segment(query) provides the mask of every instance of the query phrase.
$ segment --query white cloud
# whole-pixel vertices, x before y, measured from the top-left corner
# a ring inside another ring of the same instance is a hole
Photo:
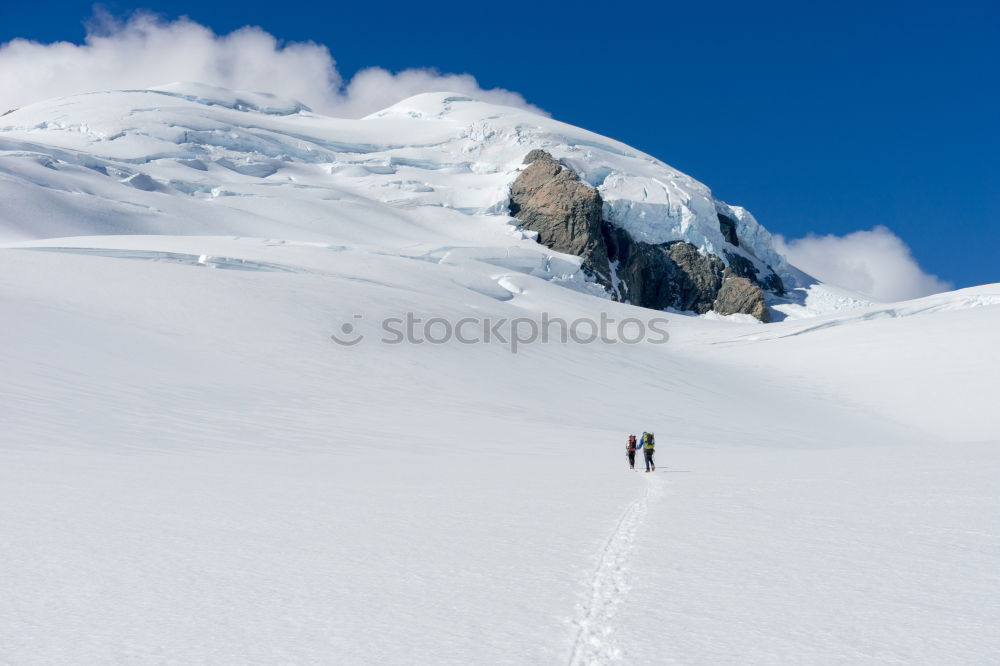
[[[502,89],[483,90],[471,74],[441,74],[433,70],[413,69],[395,73],[379,68],[364,69],[347,82],[342,78],[327,47],[313,42],[284,44],[258,27],[245,27],[226,35],[217,35],[210,29],[186,18],[169,22],[149,13],[137,13],[123,23],[100,13],[90,22],[83,45],[64,42],[46,44],[18,39],[0,45],[0,111],[56,97],[101,90],[146,88],[176,81],[193,81],[232,89],[268,92],[298,99],[320,113],[359,118],[417,93],[443,91],[462,93],[487,101],[541,111],[525,102],[520,94]]]
[[[897,301],[915,298],[952,289],[953,285],[923,271],[913,257],[908,246],[887,227],[880,225],[868,231],[858,231],[842,236],[828,235],[822,236],[812,235],[799,239],[786,240],[779,235],[775,236],[776,249],[787,257],[791,264],[822,281],[850,289],[882,301]]]

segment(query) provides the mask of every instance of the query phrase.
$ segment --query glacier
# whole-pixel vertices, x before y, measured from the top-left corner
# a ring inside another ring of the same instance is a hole
[[[346,231],[342,220],[356,220],[363,210],[369,221],[389,219],[395,228],[401,211],[442,207],[432,215],[472,226],[489,216],[497,227],[513,222],[506,214],[507,191],[529,149],[542,148],[561,160],[602,193],[608,221],[649,244],[685,239],[704,252],[720,254],[725,243],[718,224],[718,211],[734,219],[751,258],[773,267],[786,281],[796,285],[799,277],[775,250],[770,235],[746,210],[717,201],[706,186],[654,158],[621,143],[524,110],[488,104],[448,93],[420,94],[358,121],[317,116],[300,103],[255,93],[232,92],[197,84],[175,84],[152,90],[87,94],[30,106],[10,112],[0,124],[0,169],[10,205],[0,228],[6,234],[43,236],[86,234],[89,223],[54,214],[28,231],[11,222],[20,208],[45,197],[56,211],[68,193],[92,198],[85,206],[114,208],[103,220],[103,233],[239,233],[257,236],[262,216],[273,230],[291,227],[300,238],[331,241]],[[210,202],[211,214],[198,216],[197,228],[187,222],[195,205]],[[20,189],[25,185],[49,189],[45,194]],[[150,194],[122,191],[122,184]],[[273,211],[268,203],[282,201]]]
[[[0,118],[0,525],[0,627],[0,662],[15,664],[446,664],[989,663],[999,651],[1000,567],[1000,433],[996,418],[1000,284],[987,285],[900,303],[875,303],[834,286],[816,284],[774,255],[768,232],[745,211],[714,199],[708,188],[633,148],[547,118],[446,93],[417,96],[361,120],[325,119],[292,100],[178,83],[154,90],[93,93],[24,107]],[[715,214],[725,209],[754,253],[799,288],[801,298],[771,304],[788,317],[778,322],[654,312],[611,300],[580,274],[580,259],[543,248],[506,213],[507,190],[529,148],[555,153],[602,193],[613,221],[645,239],[685,239],[708,252],[723,242]],[[645,319],[663,314],[670,334],[667,344],[578,343],[478,344],[381,344],[382,322],[407,314],[453,322],[465,318]],[[625,437],[645,430],[657,433],[657,470],[649,474],[627,470]],[[347,347],[330,339],[347,327],[360,341]]]

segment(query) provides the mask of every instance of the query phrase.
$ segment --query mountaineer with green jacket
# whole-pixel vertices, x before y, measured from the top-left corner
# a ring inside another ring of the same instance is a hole
[[[654,434],[651,432],[644,432],[641,438],[640,443],[643,451],[646,467],[646,472],[655,471],[655,465],[653,462],[653,457],[655,449],[655,443]]]

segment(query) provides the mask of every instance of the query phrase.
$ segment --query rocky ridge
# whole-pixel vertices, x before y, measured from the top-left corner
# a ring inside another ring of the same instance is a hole
[[[510,213],[526,229],[537,233],[539,242],[557,251],[582,257],[584,271],[607,290],[613,299],[653,309],[671,308],[703,314],[712,311],[722,314],[749,314],[763,322],[771,321],[765,298],[765,290],[781,296],[784,292],[783,280],[769,267],[764,275],[741,247],[735,219],[718,212],[720,230],[728,246],[721,255],[702,252],[694,245],[685,241],[650,243],[635,239],[625,230],[607,220],[600,192],[580,179],[576,173],[544,150],[534,149],[524,159],[525,166],[512,185],[509,205]]]

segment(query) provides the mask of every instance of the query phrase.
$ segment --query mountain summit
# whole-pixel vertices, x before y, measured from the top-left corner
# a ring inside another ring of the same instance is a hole
[[[8,240],[101,234],[182,234],[275,237],[339,243],[508,247],[538,252],[537,240],[560,254],[575,255],[580,272],[567,281],[593,293],[657,309],[749,314],[766,321],[771,315],[766,303],[779,308],[806,298],[794,292],[815,282],[789,265],[775,249],[769,232],[745,209],[716,200],[706,186],[658,160],[620,142],[524,110],[489,104],[452,93],[419,94],[360,120],[325,117],[294,100],[188,83],[150,89],[93,93],[36,104],[9,112],[0,123],[0,191],[6,203],[0,215],[0,238]],[[543,182],[563,170],[577,185],[559,193]],[[590,229],[565,213],[588,205],[574,196],[590,200]]]

